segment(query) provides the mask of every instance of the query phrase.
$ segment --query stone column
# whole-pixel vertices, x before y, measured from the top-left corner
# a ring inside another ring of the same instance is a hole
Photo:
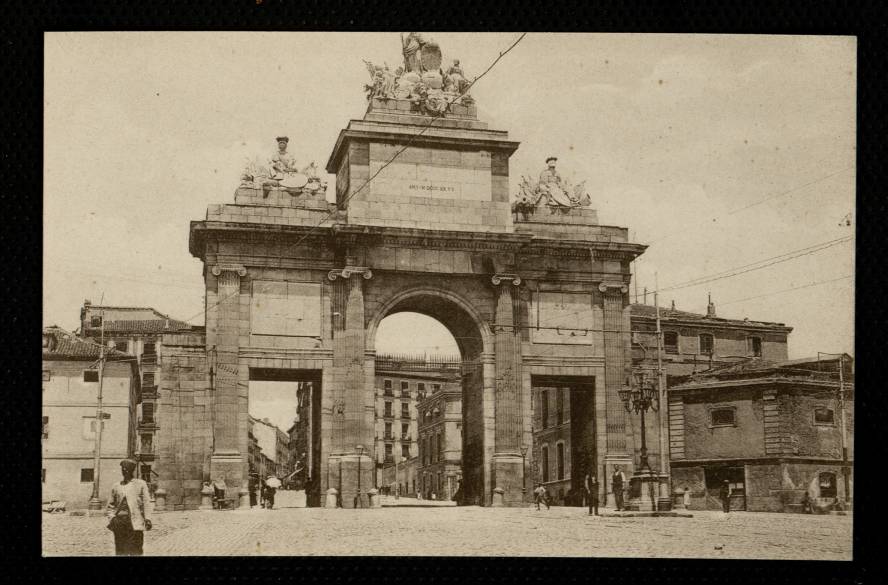
[[[516,275],[494,275],[491,280],[498,289],[494,328],[495,382],[495,449],[493,457],[494,492],[502,490],[502,505],[520,505],[522,501],[522,459],[520,451],[523,429],[521,390],[521,345],[516,313],[516,298],[521,279]],[[501,498],[495,498],[495,506]]]
[[[337,484],[331,485],[339,491],[341,506],[349,508],[354,506],[359,484],[362,498],[359,505],[367,506],[366,494],[373,486],[373,461],[372,457],[374,430],[366,415],[368,403],[372,407],[372,394],[366,392],[367,379],[365,373],[365,321],[363,287],[364,281],[372,278],[372,270],[364,267],[348,266],[344,269],[330,271],[327,276],[339,290],[333,295],[341,299],[338,319],[344,319],[343,323],[334,328],[333,351],[333,381],[329,388],[333,401],[333,418],[332,441],[328,463],[331,470],[330,476],[336,478]],[[358,454],[357,445],[363,445],[363,454]]]
[[[212,309],[215,313],[215,331],[208,331],[208,345],[215,345],[216,357],[213,395],[213,451],[210,464],[210,473],[213,480],[224,478],[228,490],[236,494],[246,483],[246,453],[241,453],[239,390],[238,386],[239,374],[240,296],[240,281],[246,274],[245,266],[240,265],[218,264],[210,270],[216,278],[218,304]]]
[[[604,387],[606,411],[605,415],[606,427],[606,448],[604,456],[605,470],[606,475],[603,479],[607,485],[607,505],[613,505],[613,494],[611,490],[610,478],[616,465],[620,466],[628,481],[633,461],[627,448],[626,433],[626,410],[618,392],[625,383],[626,373],[626,355],[629,332],[624,329],[624,295],[628,293],[628,285],[620,282],[603,282],[598,286],[603,298],[605,376]],[[627,482],[624,487],[629,487]]]

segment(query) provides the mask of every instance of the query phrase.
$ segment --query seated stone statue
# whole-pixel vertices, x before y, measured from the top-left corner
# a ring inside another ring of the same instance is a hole
[[[278,147],[278,151],[271,157],[269,165],[272,173],[270,177],[271,179],[280,181],[286,178],[288,174],[300,172],[297,167],[295,158],[287,152],[288,140],[288,136],[277,137]]]

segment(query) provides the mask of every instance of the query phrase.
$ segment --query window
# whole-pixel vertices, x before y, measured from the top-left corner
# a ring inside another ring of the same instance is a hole
[[[80,479],[81,483],[90,483],[94,481],[94,477],[93,468],[81,468]]]
[[[153,434],[140,434],[140,441],[141,445],[140,450],[143,453],[153,453]]]
[[[444,458],[444,442],[440,433],[439,433],[437,437],[438,455],[438,460],[443,462]]]
[[[441,385],[439,384],[432,384],[432,389],[434,393],[436,393],[441,390]]]
[[[668,331],[663,333],[663,339],[664,349],[666,353],[678,354],[678,334],[672,331]]]
[[[384,404],[384,416],[387,417],[393,417],[392,406],[392,402],[388,401],[387,400]]]
[[[541,428],[545,429],[548,425],[548,391],[543,389],[540,393],[540,400],[541,424]]]
[[[102,316],[92,316],[90,320],[90,326],[93,327],[101,327],[102,325],[102,320],[103,320]]]
[[[401,428],[401,436],[402,440],[409,440],[409,423],[402,423]],[[403,411],[403,406],[402,409]]]
[[[118,351],[125,353],[128,351],[128,342],[126,341],[117,341],[114,345],[115,349]]]
[[[51,380],[51,372],[46,370],[45,369],[42,373],[42,380],[43,382],[47,382]]]
[[[92,382],[98,382],[98,370],[83,370],[83,382],[87,383]]]
[[[557,475],[557,479],[561,480],[565,478],[565,472],[564,449],[564,443],[558,443],[556,446],[556,455]]]
[[[734,408],[717,408],[712,410],[711,411],[711,426],[735,426],[735,412]]]
[[[425,393],[425,384],[423,383],[417,383],[417,392],[419,396],[423,396]]]
[[[406,402],[402,402],[401,405],[401,418],[409,418],[410,415],[409,410],[409,404]]]
[[[747,337],[748,354],[754,357],[762,357],[762,339],[759,337]]]
[[[823,498],[835,498],[837,495],[836,475],[831,472],[820,472],[818,478],[819,492],[819,496]]]
[[[814,423],[820,425],[835,425],[835,418],[834,411],[830,409],[821,407],[814,410]]]
[[[545,483],[549,481],[549,453],[548,446],[543,446],[541,452],[542,481]]]
[[[154,423],[154,403],[150,402],[142,403],[142,422],[147,423]]]
[[[556,391],[556,424],[559,425],[563,424],[564,420],[564,389],[558,388]]]
[[[155,386],[155,374],[152,372],[147,372],[143,374],[143,386]]]
[[[409,382],[405,381],[401,381],[400,386],[401,388],[401,392],[402,396],[405,395],[409,395]]]
[[[392,380],[387,379],[382,382],[384,383],[383,394],[386,396],[391,396],[393,395],[392,384]]]
[[[429,444],[428,437],[423,437],[422,442],[422,455],[423,465],[427,465],[429,461]]]
[[[701,354],[712,354],[714,350],[714,337],[710,334],[699,334],[699,345]]]
[[[389,440],[393,439],[392,438],[392,423],[388,422],[385,423],[384,439]]]
[[[43,416],[42,419],[42,437],[43,439],[47,439],[49,435],[49,427],[48,429],[49,421],[49,417],[47,416]]]
[[[437,461],[437,454],[436,435],[432,434],[430,437],[429,449],[430,455],[430,462],[434,462]]]
[[[156,344],[153,342],[145,342],[143,348],[143,354],[147,354],[151,355],[156,353],[156,348],[155,350]]]
[[[410,445],[408,444],[401,444],[401,456],[406,459],[409,459],[410,455]]]
[[[393,461],[393,445],[390,443],[386,443],[385,446],[385,460],[389,462]]]

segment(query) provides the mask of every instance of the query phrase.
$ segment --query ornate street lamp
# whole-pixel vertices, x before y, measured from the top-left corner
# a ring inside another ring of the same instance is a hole
[[[648,461],[646,442],[645,413],[648,409],[656,411],[659,409],[658,395],[653,376],[648,376],[644,370],[638,370],[633,373],[631,382],[618,391],[620,397],[623,402],[627,412],[640,414],[641,420],[641,443],[639,469],[650,473],[651,471]]]
[[[356,451],[358,452],[357,481],[357,494],[355,500],[354,507],[356,508],[360,506],[362,507],[361,494],[361,462],[364,450],[364,446],[360,444],[356,446]]]
[[[522,495],[526,494],[526,473],[525,469],[526,463],[526,454],[528,450],[527,445],[521,445],[520,450],[522,457]]]

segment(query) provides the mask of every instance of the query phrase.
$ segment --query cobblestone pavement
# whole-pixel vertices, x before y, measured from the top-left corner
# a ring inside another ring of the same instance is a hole
[[[639,557],[851,560],[852,516],[830,516],[759,513],[694,512],[694,518],[616,518],[588,517],[582,508],[559,508],[537,511],[533,508],[387,508],[366,510],[285,508],[272,510],[196,511],[156,513],[153,530],[145,535],[145,555],[397,555]],[[102,517],[43,514],[43,555],[48,556],[71,555],[113,555],[113,540]]]

